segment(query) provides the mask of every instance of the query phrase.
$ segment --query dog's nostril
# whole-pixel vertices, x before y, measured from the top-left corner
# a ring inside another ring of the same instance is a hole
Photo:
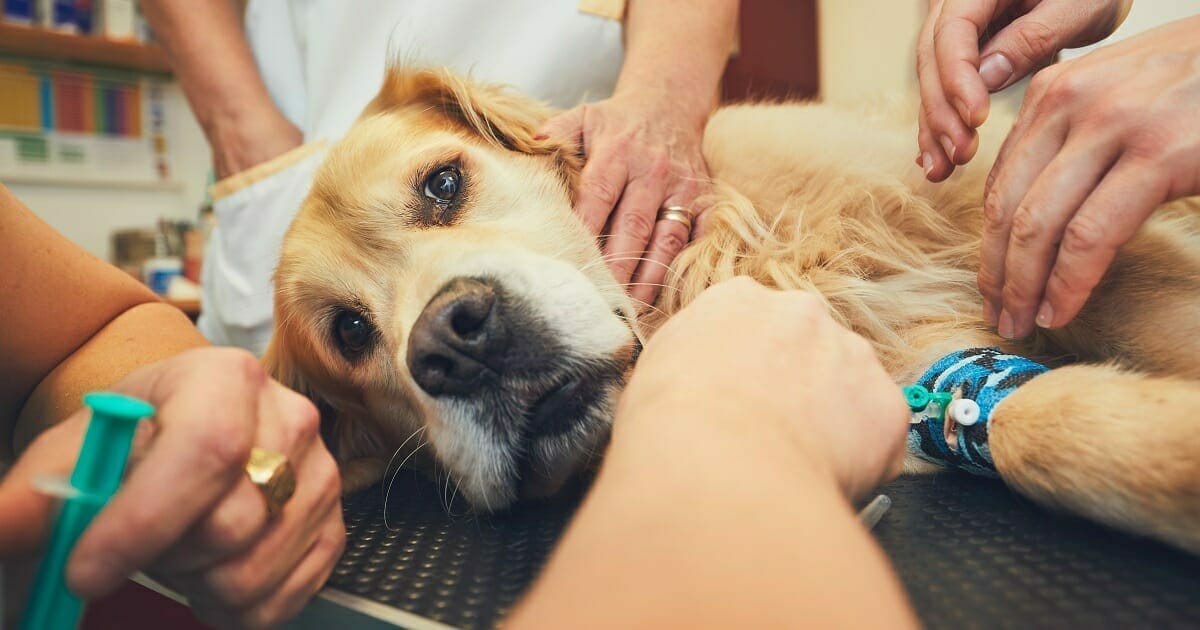
[[[451,318],[451,326],[455,333],[462,338],[467,339],[481,332],[490,313],[492,305],[491,300],[484,301],[471,300],[457,303],[456,309]]]
[[[448,357],[436,354],[432,354],[422,358],[421,363],[425,373],[431,378],[445,378],[454,368],[454,362]]]
[[[479,387],[488,370],[495,370],[498,362],[508,347],[507,329],[502,321],[502,303],[498,301],[495,289],[487,282],[460,277],[448,283],[430,301],[411,328],[406,361],[417,385],[431,395],[464,395]]]

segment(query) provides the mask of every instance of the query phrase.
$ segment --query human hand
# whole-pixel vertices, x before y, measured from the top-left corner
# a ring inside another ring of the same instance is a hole
[[[658,220],[659,209],[678,205],[691,213],[695,229],[704,210],[696,205],[697,199],[709,186],[708,173],[701,151],[701,138],[709,111],[707,106],[687,107],[680,98],[672,101],[670,95],[645,90],[622,92],[600,103],[580,105],[549,120],[543,128],[541,135],[581,147],[586,160],[580,181],[575,210],[590,231],[608,235],[602,251],[617,281],[627,286],[632,297],[649,307],[659,294],[672,261],[690,240],[692,230],[677,220]]]
[[[1179,21],[1047,69],[1035,76],[1016,122],[993,167],[986,190],[979,285],[985,301],[985,316],[1005,338],[1023,338],[1032,332],[1034,325],[1049,328],[1065,326],[1078,314],[1120,248],[1160,204],[1200,192],[1200,119],[1196,116],[1200,79],[1200,20],[1199,16]]]
[[[319,438],[317,410],[306,399],[268,378],[255,358],[241,351],[208,348],[190,351],[138,370],[110,389],[147,400],[158,407],[154,422],[144,422],[136,439],[133,462],[122,487],[79,540],[68,565],[69,588],[89,600],[113,591],[136,570],[143,570],[185,595],[200,618],[220,627],[260,627],[274,625],[296,614],[323,584],[342,552],[345,532],[341,516],[340,485],[336,465]],[[87,418],[86,409],[38,436],[5,480],[0,502],[36,516],[41,525],[35,535],[44,535],[51,504],[27,483],[36,475],[68,473],[80,445]],[[264,499],[244,473],[250,446],[259,446],[287,455],[295,471],[296,492],[274,519],[268,520]]]
[[[216,121],[206,127],[206,131],[213,153],[215,177],[219,180],[249,169],[261,163],[266,162],[303,144],[303,133],[271,104],[241,115],[236,119]]]
[[[647,345],[620,402],[614,432],[614,450],[625,432],[637,433],[647,424],[667,424],[674,435],[715,429],[734,460],[737,452],[750,457],[749,450],[738,449],[749,440],[769,451],[781,447],[791,466],[812,464],[831,474],[844,494],[855,500],[899,473],[910,415],[900,389],[885,372],[867,341],[836,323],[818,298],[805,292],[769,290],[747,278],[736,278],[712,287],[662,327]],[[723,463],[737,467],[737,460]]]
[[[957,165],[967,164],[977,151],[978,143],[974,130],[985,122],[990,107],[989,94],[1003,89],[1050,62],[1060,50],[1091,44],[1111,34],[1125,17],[1132,0],[1101,0],[1080,3],[1073,0],[932,0],[917,45],[917,64],[921,103],[918,142],[921,152],[917,159],[931,182],[947,179]]]

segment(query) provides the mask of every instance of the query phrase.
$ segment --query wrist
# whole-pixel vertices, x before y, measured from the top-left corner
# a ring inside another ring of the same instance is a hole
[[[664,78],[660,75],[653,79],[655,73],[643,80],[636,72],[627,72],[622,74],[613,94],[613,100],[634,102],[651,111],[658,117],[676,121],[679,128],[701,130],[718,104],[718,81],[690,80],[685,76]],[[669,70],[662,74],[671,74]]]
[[[731,480],[731,471],[737,471],[736,477],[783,480],[789,485],[827,488],[840,495],[840,486],[829,454],[813,441],[791,430],[794,418],[771,418],[775,412],[769,404],[745,404],[745,398],[712,400],[712,396],[676,397],[661,396],[634,409],[623,402],[617,413],[617,419],[605,467],[613,469],[613,474],[644,478],[649,470],[660,483],[669,481],[698,488],[704,493],[711,486]],[[747,409],[756,409],[747,422]]]
[[[217,179],[221,179],[255,166],[302,144],[303,139],[300,131],[278,111],[271,102],[264,105],[248,108],[232,108],[210,115],[202,125],[212,150]]]

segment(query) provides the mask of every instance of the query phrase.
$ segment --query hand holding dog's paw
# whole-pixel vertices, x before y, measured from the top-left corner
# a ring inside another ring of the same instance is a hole
[[[687,440],[711,437],[727,445],[728,461],[703,463],[707,466],[738,466],[740,458],[781,456],[787,466],[816,466],[832,475],[846,496],[859,498],[900,471],[909,414],[900,391],[884,370],[867,341],[836,323],[818,297],[803,292],[769,290],[747,278],[739,278],[714,286],[665,325],[648,344],[620,404],[614,434],[614,450],[627,434],[639,435],[665,427],[676,436],[672,445],[658,448],[686,448]]]

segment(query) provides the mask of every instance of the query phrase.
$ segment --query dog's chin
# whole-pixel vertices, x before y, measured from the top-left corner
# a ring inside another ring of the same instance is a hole
[[[463,483],[461,490],[475,512],[495,512],[510,509],[516,502],[548,499],[559,493],[572,481],[595,469],[607,444],[616,400],[623,384],[620,379],[584,380],[582,385],[571,381],[548,392],[527,408],[528,432],[536,435],[499,458],[505,462],[493,468],[504,473],[477,480],[483,482],[472,488]]]

